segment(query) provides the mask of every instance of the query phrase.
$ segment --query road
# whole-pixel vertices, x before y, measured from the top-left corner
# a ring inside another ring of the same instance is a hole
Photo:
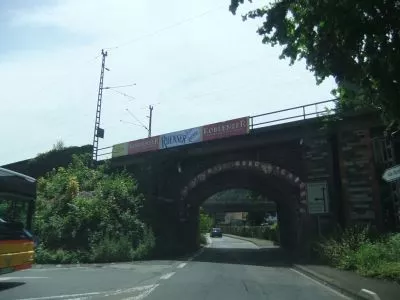
[[[314,299],[322,300],[345,299],[345,297],[326,287],[293,270],[282,251],[278,247],[259,248],[250,242],[226,237],[213,239],[211,244],[187,260],[173,260],[79,266],[39,266],[33,269],[2,276],[0,276],[0,299],[9,300],[17,299],[30,300],[63,300],[67,299],[82,300],[143,300],[164,300],[187,299],[193,300],[208,299],[227,299],[231,300],[248,299],[277,299],[281,300],[290,299]]]

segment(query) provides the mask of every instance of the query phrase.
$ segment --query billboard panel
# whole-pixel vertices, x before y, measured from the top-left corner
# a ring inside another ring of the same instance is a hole
[[[128,153],[128,143],[122,143],[114,145],[113,144],[112,151],[112,158],[114,158],[127,155]]]
[[[126,143],[118,144],[113,146],[113,152],[112,157],[117,157],[125,155],[130,155],[138,153],[153,151],[161,149],[166,149],[205,141],[214,140],[234,136],[247,134],[249,131],[249,117],[243,117],[245,118],[240,118],[193,128],[179,131],[133,141]]]
[[[249,133],[249,117],[245,117],[243,118],[235,119],[226,121],[203,126],[203,141],[213,140],[223,138],[239,135],[243,135]]]
[[[201,135],[202,131],[202,127],[195,127],[197,128],[193,128],[166,134],[160,136],[160,149],[165,149],[195,143],[202,141],[202,137]]]
[[[151,151],[158,150],[159,148],[159,142],[160,136],[156,136],[148,138],[133,141],[129,142],[128,151],[129,155],[138,153]]]

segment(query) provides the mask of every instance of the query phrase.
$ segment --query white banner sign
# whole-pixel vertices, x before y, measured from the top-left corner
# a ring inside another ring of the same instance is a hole
[[[308,209],[310,214],[317,214],[326,213],[329,211],[328,190],[328,186],[326,181],[322,182],[318,182],[308,183],[307,186],[307,191]]]
[[[196,127],[198,128],[193,128],[176,132],[165,134],[161,136],[160,137],[160,149],[165,149],[174,147],[179,146],[186,145],[199,142],[202,140],[201,136],[202,130],[201,132],[201,127]]]

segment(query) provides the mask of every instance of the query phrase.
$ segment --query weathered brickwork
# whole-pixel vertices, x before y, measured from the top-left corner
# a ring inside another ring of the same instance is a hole
[[[380,199],[375,199],[377,194],[375,190],[376,184],[374,176],[375,172],[371,144],[371,140],[369,130],[354,130],[352,131],[344,131],[339,133],[339,148],[340,164],[342,187],[342,197],[346,207],[347,219],[349,223],[368,222],[375,224],[377,223],[377,208],[376,206]]]

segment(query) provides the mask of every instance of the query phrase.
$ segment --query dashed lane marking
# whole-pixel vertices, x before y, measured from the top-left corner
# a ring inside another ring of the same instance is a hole
[[[160,279],[165,280],[166,280],[172,277],[176,272],[170,272],[172,273],[168,273],[161,276]]]
[[[176,267],[180,269],[185,267],[187,264],[188,263],[181,263]]]
[[[150,293],[154,291],[159,285],[160,284],[157,284],[155,285],[151,288],[136,296],[123,299],[124,300],[141,300],[145,298],[150,295]]]

